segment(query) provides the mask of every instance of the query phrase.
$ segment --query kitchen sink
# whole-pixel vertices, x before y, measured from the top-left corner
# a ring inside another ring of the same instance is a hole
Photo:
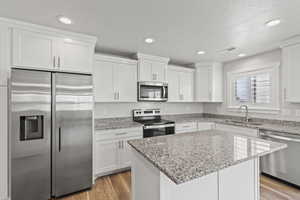
[[[248,121],[250,122],[235,120],[226,120],[226,122],[238,124],[249,125],[258,126],[263,124],[258,122],[254,122]]]

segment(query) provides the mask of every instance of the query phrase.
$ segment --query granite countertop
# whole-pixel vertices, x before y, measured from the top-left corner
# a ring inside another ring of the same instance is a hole
[[[274,152],[287,147],[285,144],[278,143],[239,135],[221,131],[212,130],[210,131],[205,131],[175,135],[155,137],[135,140],[132,140],[128,142],[133,148],[143,156],[168,177],[177,184],[180,184],[209,174],[236,164],[264,155]]]
[[[293,134],[300,135],[300,122],[285,121],[275,120],[257,119],[253,118],[253,122],[258,122],[262,124],[257,125],[249,124],[235,123],[230,120],[241,120],[241,117],[225,116],[220,115],[202,114],[181,114],[179,115],[166,115],[161,117],[168,120],[175,121],[175,123],[196,122],[211,122],[224,124],[237,126],[257,129],[262,130],[272,131]],[[129,117],[124,117],[122,118],[113,118],[95,119],[95,130],[101,130],[118,129],[125,128],[142,127],[142,124],[135,122]]]
[[[168,115],[164,116],[165,119],[172,120],[177,123],[194,122],[192,121],[199,122],[211,122],[223,124],[236,126],[256,129],[263,130],[279,132],[293,134],[300,135],[300,123],[298,122],[289,121],[275,120],[263,119],[253,118],[251,122],[255,122],[259,123],[258,125],[249,123],[250,124],[239,123],[235,123],[230,120],[234,120],[241,121],[241,117],[225,116],[220,115],[200,114],[185,114],[183,115]]]
[[[142,127],[142,124],[135,122],[130,118],[125,117],[123,118],[109,118],[99,119],[95,119],[95,130],[101,130],[118,129],[127,128]]]

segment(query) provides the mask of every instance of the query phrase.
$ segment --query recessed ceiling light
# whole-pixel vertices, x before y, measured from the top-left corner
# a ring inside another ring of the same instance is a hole
[[[205,51],[197,51],[198,56],[199,55],[201,55],[205,54]]]
[[[59,22],[64,24],[68,25],[72,24],[72,20],[69,18],[65,16],[58,16],[57,18]]]
[[[65,38],[64,41],[67,42],[72,42],[74,41],[70,38]]]
[[[247,55],[243,53],[241,53],[237,56],[241,57],[245,57]]]
[[[274,19],[269,21],[268,21],[264,24],[268,27],[271,27],[279,25],[281,22],[281,20],[279,19]]]
[[[145,43],[150,44],[154,43],[155,41],[155,39],[151,38],[146,38],[145,41]]]

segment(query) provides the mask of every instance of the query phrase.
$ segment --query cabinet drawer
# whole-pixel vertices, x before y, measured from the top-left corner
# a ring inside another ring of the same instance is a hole
[[[207,122],[199,122],[198,125],[198,131],[211,130],[215,128],[215,123]]]
[[[95,139],[96,141],[103,140],[117,140],[130,137],[141,137],[143,136],[143,132],[142,127],[133,127],[135,128],[118,129],[100,130],[96,130],[95,133]]]
[[[176,124],[176,133],[192,132],[197,131],[197,122],[188,122],[186,123],[182,123]]]

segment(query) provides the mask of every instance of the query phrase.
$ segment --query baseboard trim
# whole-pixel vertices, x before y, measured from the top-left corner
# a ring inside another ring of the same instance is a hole
[[[96,180],[96,179],[101,177],[110,175],[126,171],[128,171],[132,168],[130,167],[126,167],[128,168],[124,168],[111,171],[107,172],[101,173],[94,175],[94,180]]]

